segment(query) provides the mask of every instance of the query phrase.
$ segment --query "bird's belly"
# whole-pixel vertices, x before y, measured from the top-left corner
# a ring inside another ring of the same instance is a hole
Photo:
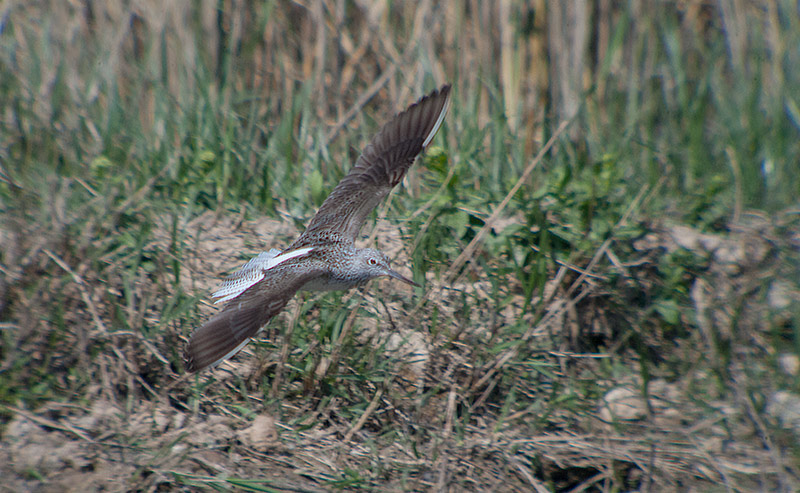
[[[361,283],[348,279],[340,278],[330,274],[319,277],[312,280],[303,285],[300,289],[304,291],[327,291],[346,290],[357,286]]]

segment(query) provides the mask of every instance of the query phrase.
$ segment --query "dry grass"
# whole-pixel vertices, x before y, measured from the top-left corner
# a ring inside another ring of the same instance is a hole
[[[736,387],[731,395],[710,384],[706,361],[720,361],[720,357],[703,353],[718,346],[705,339],[713,329],[701,323],[704,333],[689,338],[697,342],[678,351],[692,370],[676,379],[654,378],[646,383],[634,375],[599,383],[599,387],[632,389],[625,405],[636,412],[610,421],[601,404],[580,392],[586,377],[599,374],[598,363],[611,357],[610,353],[581,353],[549,346],[554,333],[579,318],[600,318],[609,308],[596,288],[578,298],[564,298],[570,283],[556,280],[548,310],[527,337],[504,341],[496,327],[515,325],[524,314],[519,296],[500,315],[476,308],[455,332],[438,338],[404,328],[433,325],[432,315],[456,321],[454,295],[433,300],[415,318],[393,308],[392,322],[377,320],[379,332],[359,324],[355,343],[336,342],[336,347],[366,344],[383,350],[380,359],[397,357],[385,339],[388,334],[422,334],[422,339],[407,338],[397,346],[423,364],[394,361],[382,381],[359,381],[353,358],[341,358],[331,388],[323,375],[333,356],[322,356],[302,381],[290,377],[279,389],[261,387],[261,375],[276,367],[280,335],[272,349],[248,349],[222,368],[195,381],[176,374],[160,351],[174,352],[180,345],[172,329],[144,339],[137,333],[89,331],[88,339],[107,348],[85,363],[91,380],[74,404],[46,403],[35,411],[7,408],[15,417],[6,427],[4,462],[17,472],[37,470],[37,475],[15,479],[11,489],[26,489],[45,476],[52,488],[68,487],[79,479],[99,487],[114,481],[112,489],[161,488],[178,481],[185,484],[226,483],[225,478],[250,478],[276,489],[314,490],[334,486],[368,488],[437,489],[449,487],[479,490],[503,485],[509,490],[577,486],[594,490],[604,484],[637,484],[659,489],[691,489],[707,482],[738,490],[794,484],[778,446],[763,435],[741,400],[749,399],[753,373],[741,366],[757,357],[763,304],[748,304],[740,308],[741,332],[730,367]],[[290,238],[294,225],[271,220],[234,223],[202,216],[180,228],[188,233],[183,258],[193,265],[179,281],[186,291],[207,291],[215,271],[229,269],[229,249],[243,248],[262,229]],[[772,226],[762,224],[729,237],[709,237],[734,246],[748,244],[747,252],[761,252],[757,257],[720,259],[696,284],[720,286],[699,310],[712,325],[730,326],[721,318],[755,280],[773,271],[781,263],[767,258],[791,246],[770,244],[756,237],[779,238]],[[693,235],[680,229],[652,238],[641,254],[649,259],[676,247],[671,235]],[[105,287],[84,285],[71,275],[74,301],[103,298]],[[449,291],[484,300],[492,297],[485,283],[454,284]],[[515,349],[475,366],[481,347],[509,344]],[[514,379],[528,365],[542,373]],[[292,361],[302,361],[301,348],[291,348]],[[315,324],[316,310],[312,304],[305,323]],[[702,387],[703,400],[686,399]],[[99,318],[109,320],[104,308],[97,308]],[[36,446],[51,451],[42,456]],[[547,315],[555,310],[557,323]],[[142,293],[155,288],[143,284]],[[81,336],[70,332],[67,341]]]
[[[582,113],[570,123],[550,121],[544,2],[225,2],[215,2],[59,2],[0,6],[3,71],[0,144],[0,392],[2,489],[153,491],[211,489],[323,491],[333,489],[523,491],[795,490],[800,484],[797,439],[797,323],[800,304],[798,214],[781,196],[796,182],[793,113],[792,28],[798,24],[781,3],[653,2],[655,14],[598,1]],[[257,251],[288,244],[384,117],[444,80],[454,81],[457,97],[439,142],[363,233],[425,284],[420,292],[382,280],[361,291],[295,299],[265,334],[224,367],[197,377],[184,375],[180,355],[186,334],[213,309],[203,299],[219,278]],[[752,213],[759,196],[747,187],[764,170],[764,207],[780,204],[780,213]],[[560,135],[568,125],[582,129],[583,141],[573,142]],[[738,105],[737,95],[750,89],[765,99]],[[773,51],[752,65],[763,37]],[[719,36],[723,24],[754,35]],[[731,100],[730,107],[714,105],[709,92]],[[711,62],[723,42],[724,68]],[[742,86],[756,72],[761,85]]]

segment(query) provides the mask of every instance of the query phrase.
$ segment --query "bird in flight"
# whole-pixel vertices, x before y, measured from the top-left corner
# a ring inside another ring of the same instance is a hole
[[[383,126],[364,149],[351,170],[339,183],[323,203],[304,232],[284,251],[272,249],[253,258],[225,280],[213,296],[217,303],[228,302],[222,309],[193,332],[185,349],[185,366],[189,373],[212,367],[233,356],[261,331],[270,319],[280,312],[298,290],[319,291],[344,290],[359,286],[376,277],[388,276],[412,285],[418,284],[392,269],[385,254],[373,248],[356,248],[354,242],[368,215],[402,179],[415,160],[429,145],[443,122],[449,105],[451,88],[448,84],[422,98]]]

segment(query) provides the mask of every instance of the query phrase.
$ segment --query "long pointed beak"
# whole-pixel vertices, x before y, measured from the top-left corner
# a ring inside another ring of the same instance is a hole
[[[387,274],[391,277],[416,287],[421,287],[419,284],[410,279],[409,279],[395,271],[391,269],[388,269]]]

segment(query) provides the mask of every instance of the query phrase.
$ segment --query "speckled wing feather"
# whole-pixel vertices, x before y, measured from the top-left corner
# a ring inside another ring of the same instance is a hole
[[[305,259],[293,259],[265,271],[264,278],[227,303],[223,309],[194,331],[185,349],[185,366],[188,371],[192,372],[216,365],[222,361],[233,356],[246,345],[249,340],[256,335],[269,320],[281,311],[288,302],[308,281],[319,277],[327,271],[319,260],[311,260]],[[297,262],[302,262],[302,268],[297,268]]]
[[[260,281],[265,277],[267,271],[282,263],[291,259],[303,256],[314,250],[314,247],[307,247],[285,252],[274,249],[262,253],[257,256],[252,258],[237,271],[224,280],[217,290],[211,296],[217,299],[215,304],[232,300]]]
[[[304,233],[294,242],[290,249],[317,244],[330,232],[349,241],[354,241],[367,216],[375,207],[402,179],[418,155],[428,146],[440,127],[449,106],[450,85],[446,85],[424,97],[382,127],[363,151],[353,168],[339,183],[324,202]]]

